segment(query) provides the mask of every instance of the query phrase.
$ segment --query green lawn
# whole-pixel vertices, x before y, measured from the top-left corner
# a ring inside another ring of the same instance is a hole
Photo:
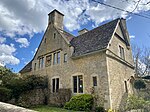
[[[33,107],[30,109],[40,112],[77,112],[75,111],[68,110],[61,108],[53,107],[47,106],[35,106],[37,107]]]

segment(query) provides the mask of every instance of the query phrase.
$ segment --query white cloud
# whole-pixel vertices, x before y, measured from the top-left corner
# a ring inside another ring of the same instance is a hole
[[[30,52],[33,54],[34,56],[38,48],[35,48],[35,50]]]
[[[0,66],[4,66],[3,67],[5,66],[3,62],[0,62]]]
[[[6,64],[10,64],[15,65],[20,63],[20,60],[14,56],[14,51],[15,53],[16,49],[13,44],[8,45],[4,44],[0,44],[0,63],[4,65]]]
[[[134,39],[136,37],[133,35],[128,36],[131,38],[129,39]]]
[[[20,48],[24,47],[28,47],[29,45],[29,41],[25,38],[18,38],[14,39],[17,40],[15,41],[21,44],[20,47]]]
[[[6,40],[6,38],[2,37],[0,37],[0,44],[5,42]]]
[[[47,23],[48,18],[47,14],[54,9],[58,9],[59,10],[63,13],[65,14],[64,21],[65,26],[68,30],[72,31],[78,29],[80,29],[81,24],[86,24],[88,20],[92,20],[95,24],[96,26],[100,23],[104,21],[113,19],[119,17],[127,17],[128,14],[125,12],[119,11],[115,9],[102,5],[93,2],[88,0],[36,0],[1,0],[0,3],[0,31],[3,31],[4,34],[13,37],[17,34],[22,35],[27,34],[31,36],[32,37],[34,33],[37,33],[45,30]],[[138,0],[129,0],[131,1],[125,0],[104,0],[105,3],[128,11],[133,11],[136,5]],[[133,13],[137,13],[150,10],[150,4],[144,5],[141,4],[145,4],[150,1],[148,0],[142,0],[139,4],[137,8]]]

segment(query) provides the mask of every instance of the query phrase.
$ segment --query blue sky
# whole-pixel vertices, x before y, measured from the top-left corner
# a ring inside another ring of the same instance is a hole
[[[10,68],[12,68],[14,72],[17,72],[29,62],[33,57],[43,36],[43,35],[48,23],[48,13],[54,9],[58,10],[64,14],[64,29],[72,34],[77,35],[78,30],[85,28],[90,30],[100,25],[117,18],[120,17],[126,18],[128,30],[131,38],[131,43],[140,47],[146,47],[150,48],[150,19],[145,18],[137,16],[105,6],[92,2],[92,0],[1,0],[0,3],[0,64],[5,65]],[[101,2],[132,12],[136,14],[144,15],[150,18],[150,5],[149,0],[143,0],[138,3],[138,0],[103,0]],[[135,9],[136,5],[138,7]]]

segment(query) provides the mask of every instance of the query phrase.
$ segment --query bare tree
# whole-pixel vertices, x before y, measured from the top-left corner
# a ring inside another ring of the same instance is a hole
[[[149,75],[150,77],[150,48],[140,48],[136,46],[133,46],[133,55],[135,67],[135,72],[136,76],[148,76]]]

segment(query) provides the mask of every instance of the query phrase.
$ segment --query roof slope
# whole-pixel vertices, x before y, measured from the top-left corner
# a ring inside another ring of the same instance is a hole
[[[67,39],[67,40],[70,44],[70,41],[75,37],[73,35],[61,29],[58,29],[56,28],[62,36],[66,39]]]
[[[32,59],[24,68],[19,71],[19,73],[23,73],[30,72],[32,69]]]
[[[90,31],[88,31],[88,32],[78,36],[75,38],[74,38],[71,40],[71,44],[74,48],[74,52],[72,56],[74,57],[79,56],[92,52],[99,50],[105,49],[107,47],[110,40],[112,36],[117,24],[119,19],[115,19],[117,20],[114,20],[110,22],[96,28]]]

